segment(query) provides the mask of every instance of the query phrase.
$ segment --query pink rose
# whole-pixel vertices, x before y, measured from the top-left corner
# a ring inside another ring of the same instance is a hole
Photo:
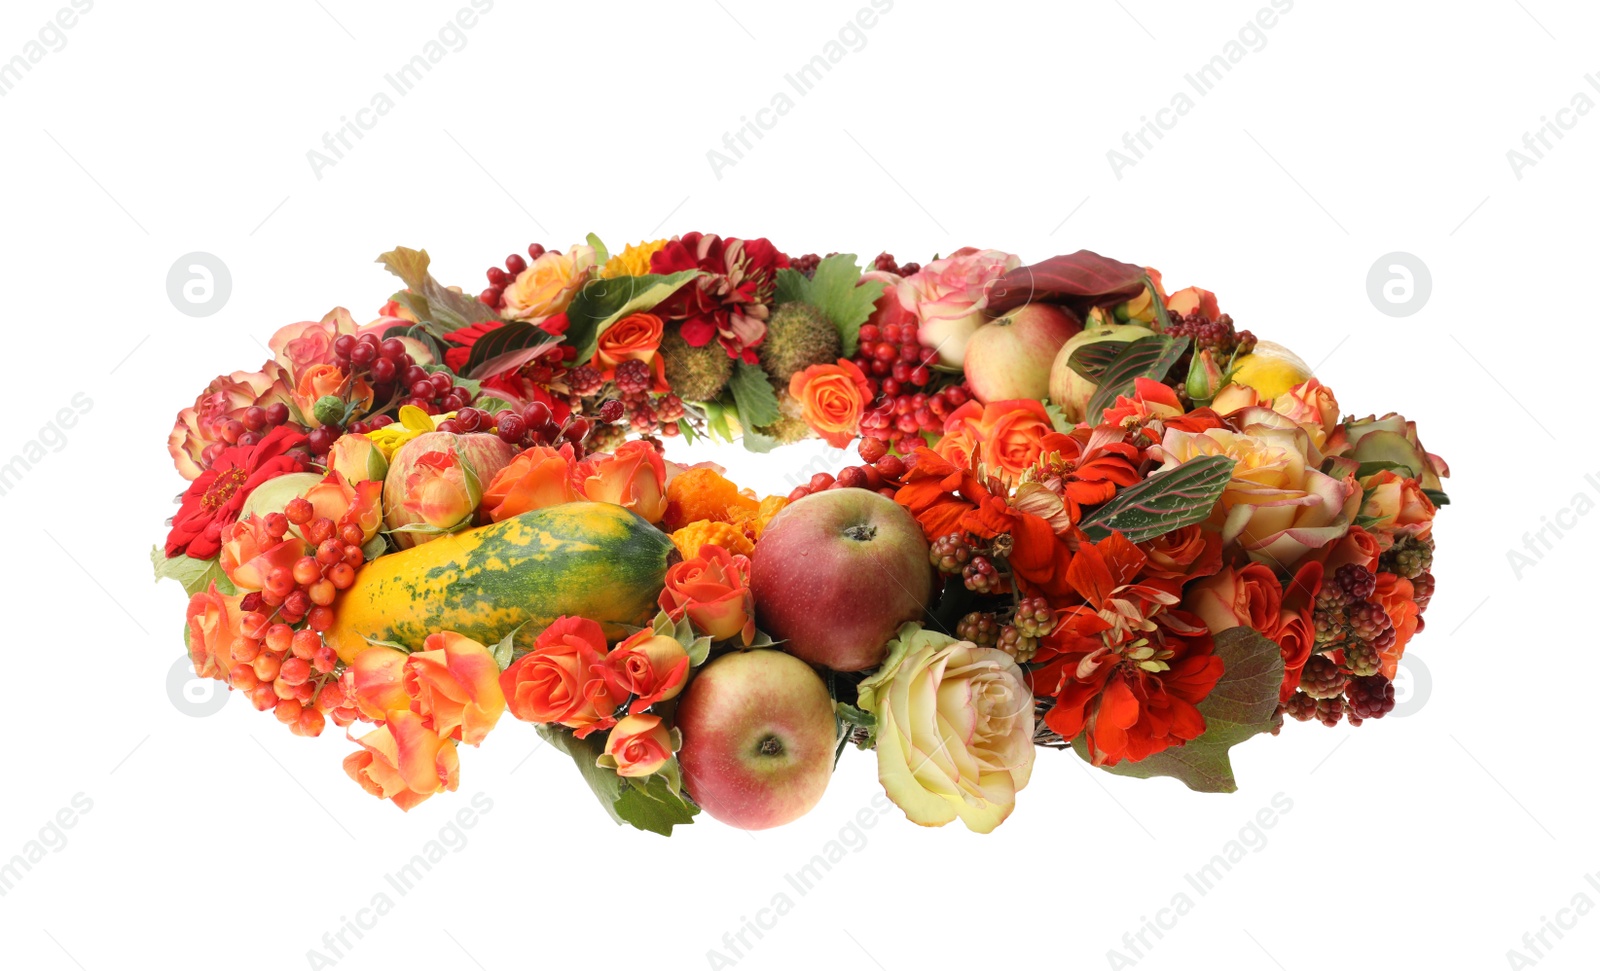
[[[180,474],[191,481],[209,466],[211,457],[228,444],[223,437],[223,428],[229,420],[241,420],[245,411],[254,406],[265,408],[280,402],[287,404],[292,400],[287,374],[276,361],[268,361],[259,372],[240,371],[215,378],[196,400],[194,405],[181,411],[169,436],[168,449]]]
[[[984,250],[968,247],[925,266],[916,274],[901,281],[897,288],[901,304],[914,308],[920,323],[918,335],[922,345],[937,349],[941,363],[954,367],[962,366],[967,340],[985,321],[983,310],[987,306],[990,287],[1005,273],[1022,265],[1019,257],[996,250]]]

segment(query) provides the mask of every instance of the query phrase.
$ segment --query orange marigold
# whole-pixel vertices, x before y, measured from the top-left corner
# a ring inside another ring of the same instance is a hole
[[[669,481],[667,490],[668,508],[662,526],[672,532],[702,520],[729,522],[735,509],[755,513],[760,505],[753,499],[741,494],[737,486],[714,469],[699,468],[684,471]]]
[[[706,544],[720,547],[735,555],[748,555],[754,550],[754,542],[741,527],[730,523],[704,519],[689,524],[671,533],[670,538],[686,559],[691,559],[699,555],[700,548]]]

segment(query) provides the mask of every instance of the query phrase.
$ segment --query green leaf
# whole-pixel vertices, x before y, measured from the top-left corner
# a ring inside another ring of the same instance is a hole
[[[739,361],[728,384],[736,405],[741,423],[747,436],[757,428],[772,425],[781,419],[778,397],[765,373],[760,367]]]
[[[157,583],[164,578],[178,581],[191,596],[209,589],[210,584],[215,583],[219,593],[228,596],[237,595],[237,589],[222,570],[217,559],[202,560],[183,555],[167,558],[160,547],[152,547],[151,559]]]
[[[803,302],[817,308],[838,328],[843,346],[843,356],[852,357],[856,351],[860,326],[869,319],[886,288],[886,283],[880,280],[862,281],[862,271],[854,254],[836,254],[821,261],[811,279],[793,270],[779,270],[774,303]]]
[[[1111,773],[1134,778],[1171,777],[1200,792],[1232,792],[1237,789],[1229,749],[1253,736],[1273,729],[1284,665],[1277,645],[1255,630],[1241,626],[1215,636],[1216,653],[1225,663],[1224,676],[1198,708],[1206,719],[1206,729],[1200,737],[1137,762],[1125,762],[1103,768]],[[1089,755],[1082,735],[1072,743],[1074,750],[1088,761]]]
[[[1070,368],[1091,382],[1099,382],[1100,378],[1127,346],[1124,342],[1114,341],[1100,341],[1083,345],[1075,350],[1067,363]]]
[[[369,562],[387,553],[387,542],[382,533],[377,533],[361,547],[364,559]]]
[[[427,302],[421,307],[407,302],[408,309],[420,319],[432,321],[447,332],[476,323],[500,319],[497,312],[471,295],[452,291],[435,280],[429,271],[431,260],[426,251],[397,246],[395,250],[382,254],[377,261],[405,282],[408,289]]]
[[[694,639],[685,645],[691,668],[698,667],[706,662],[713,642],[710,636],[701,636]]]
[[[514,628],[495,645],[491,652],[500,670],[505,671],[514,660],[516,639],[518,634],[526,624],[522,624]]]
[[[699,809],[683,797],[673,792],[668,780],[659,774],[637,783],[622,779],[613,771],[596,764],[604,751],[604,733],[597,732],[582,740],[558,726],[540,725],[537,731],[547,742],[573,759],[582,775],[608,813],[619,825],[626,823],[642,830],[669,836],[674,825],[691,824]]]
[[[1143,278],[1143,283],[1151,298],[1151,304],[1154,311],[1154,321],[1159,331],[1164,333],[1171,325],[1171,319],[1157,286],[1147,273]]]
[[[1437,506],[1443,506],[1451,504],[1448,496],[1444,491],[1436,489],[1422,489],[1423,493]]]
[[[1117,356],[1101,375],[1097,388],[1086,409],[1091,421],[1098,423],[1105,410],[1115,404],[1118,397],[1132,395],[1137,378],[1161,380],[1188,349],[1191,341],[1188,337],[1176,338],[1156,335],[1125,344]]]
[[[697,438],[697,434],[692,424],[685,418],[680,418],[677,424],[686,445],[693,445]]]
[[[564,337],[553,335],[526,321],[513,321],[484,334],[473,345],[461,372],[479,381],[520,368],[563,342]]]
[[[492,415],[506,411],[515,410],[515,406],[509,402],[493,395],[488,395],[477,398],[473,403],[473,407],[487,412]]]
[[[1076,426],[1066,419],[1063,409],[1058,405],[1046,399],[1042,403],[1055,431],[1064,434],[1070,434]]]
[[[595,261],[597,265],[604,265],[609,259],[609,254],[605,245],[596,234],[590,232],[587,236],[586,241],[591,248],[595,251]]]
[[[1120,531],[1130,542],[1140,543],[1185,526],[1206,521],[1230,480],[1235,461],[1227,456],[1203,456],[1158,474],[1122,491],[1083,520],[1080,526],[1092,540],[1098,541]]]
[[[593,357],[599,336],[614,323],[629,314],[654,308],[686,284],[703,274],[698,270],[687,270],[669,275],[651,275],[595,280],[582,289],[567,310],[569,326],[566,336],[568,342],[577,349],[577,363],[586,363]]]

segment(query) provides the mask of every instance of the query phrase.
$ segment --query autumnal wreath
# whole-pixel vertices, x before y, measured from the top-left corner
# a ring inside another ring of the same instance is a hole
[[[915,823],[991,830],[1010,815],[1040,748],[1066,749],[1113,774],[1175,777],[1196,790],[1231,791],[1230,747],[1293,720],[1359,725],[1394,708],[1397,667],[1434,593],[1432,524],[1448,471],[1402,416],[1343,418],[1334,396],[1292,352],[1239,329],[1208,290],[1167,291],[1158,272],[1084,251],[1026,266],[1012,254],[967,248],[920,266],[881,255],[865,271],[851,255],[788,257],[768,241],[692,233],[609,252],[601,241],[508,257],[476,297],[438,283],[425,252],[399,248],[379,260],[405,283],[369,324],[342,310],[277,331],[262,369],[217,377],[175,421],[168,452],[188,485],[154,567],[190,593],[185,636],[197,676],[223,681],[301,736],[319,736],[331,719],[355,744],[343,767],[367,791],[407,809],[459,783],[459,745],[479,745],[508,713],[569,754],[615,820],[664,834],[703,810],[727,824],[756,829],[790,822],[817,804],[846,746],[874,751],[885,794]],[[759,452],[815,436],[860,458],[778,497],[742,490],[715,465],[673,463],[668,440],[712,438]]]

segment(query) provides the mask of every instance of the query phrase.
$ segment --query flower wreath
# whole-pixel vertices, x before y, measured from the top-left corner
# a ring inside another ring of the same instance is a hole
[[[459,745],[479,745],[509,712],[572,756],[615,820],[664,834],[703,811],[735,827],[788,823],[816,804],[847,745],[875,751],[885,793],[915,823],[990,831],[1011,813],[1040,747],[1065,749],[1114,774],[1175,777],[1198,791],[1232,791],[1229,748],[1292,719],[1358,725],[1393,710],[1398,666],[1434,592],[1432,523],[1448,470],[1400,415],[1343,419],[1334,396],[1291,351],[1238,329],[1208,290],[1167,292],[1157,271],[1082,251],[1026,267],[1012,254],[967,248],[919,267],[882,254],[865,271],[851,255],[788,257],[768,241],[692,233],[609,252],[596,237],[562,252],[535,245],[492,269],[478,297],[438,283],[425,252],[400,248],[379,258],[405,285],[367,325],[343,309],[277,331],[262,369],[217,377],[177,418],[167,448],[188,487],[154,567],[190,593],[185,636],[197,676],[223,681],[300,736],[318,736],[331,719],[356,746],[343,767],[366,791],[406,809],[459,784]],[[715,465],[680,466],[664,457],[666,439],[717,439],[760,452],[811,437],[858,449],[859,462],[768,498],[740,489]]]

